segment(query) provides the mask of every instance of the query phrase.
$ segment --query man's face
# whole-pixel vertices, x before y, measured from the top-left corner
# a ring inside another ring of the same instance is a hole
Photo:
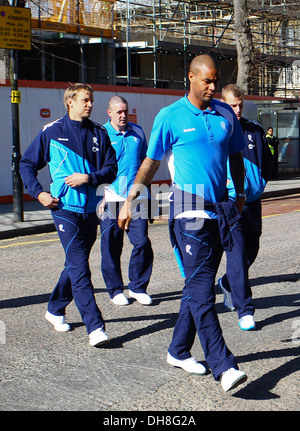
[[[90,117],[92,111],[93,99],[93,94],[85,90],[79,90],[76,96],[73,98],[68,99],[69,112],[69,116],[72,120],[81,121]]]
[[[243,110],[243,99],[237,98],[232,94],[228,93],[230,94],[227,94],[225,99],[223,99],[223,101],[231,106],[235,114],[239,121],[241,119]]]
[[[273,133],[273,129],[271,128],[270,128],[267,130],[267,134],[271,135],[272,137]]]
[[[111,107],[107,111],[108,114],[111,120],[111,124],[115,129],[119,131],[123,131],[126,129],[128,121],[128,106],[126,103],[120,102],[118,103],[113,103]]]
[[[199,102],[204,108],[207,107],[213,98],[216,92],[219,80],[219,73],[217,69],[203,65],[195,72],[189,72],[189,78],[191,86],[190,91],[192,96],[199,100]]]

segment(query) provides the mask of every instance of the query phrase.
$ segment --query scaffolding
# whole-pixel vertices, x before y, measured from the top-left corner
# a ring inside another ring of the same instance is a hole
[[[79,34],[97,36],[112,37],[113,25],[112,27],[114,0],[63,0],[61,1],[55,0],[26,1],[26,7],[31,8],[31,20],[32,28],[37,29],[41,29],[51,31],[57,31],[74,34]]]
[[[183,59],[182,87],[186,87],[186,64],[189,58],[197,53],[206,52],[216,53],[221,58],[236,59],[234,10],[233,1],[225,0],[67,0],[60,1],[49,0],[27,1],[26,6],[32,9],[32,28],[47,31],[56,31],[80,35],[100,36],[117,47],[122,46],[126,51],[126,75],[113,77],[116,81],[125,82],[129,85],[140,81],[141,77],[132,75],[131,64],[132,55],[152,54],[152,76],[148,77],[155,88],[159,81],[157,70],[157,56],[175,53]],[[257,87],[262,95],[276,94],[293,97],[300,92],[299,62],[300,58],[300,9],[296,0],[248,0],[248,17],[250,24],[257,68]],[[299,79],[291,84],[291,79]]]
[[[115,2],[116,26],[122,38],[122,34],[131,51],[134,43],[144,39],[146,46],[144,53],[152,49],[154,54],[161,53],[168,53],[176,51],[183,56],[192,56],[196,53],[207,52],[217,53],[220,58],[229,58],[236,57],[235,50],[234,6],[232,1],[204,0],[187,1],[183,0],[120,0]],[[299,67],[298,63],[293,63],[300,59],[300,13],[297,2],[292,0],[272,0],[259,2],[248,0],[248,16],[251,30],[257,71],[256,86],[262,95],[274,94],[293,97],[298,96],[300,89],[300,80],[288,85],[285,76],[296,76],[300,75],[294,69]],[[155,54],[154,57],[154,83],[156,82],[155,65]],[[182,84],[186,85],[184,77]]]

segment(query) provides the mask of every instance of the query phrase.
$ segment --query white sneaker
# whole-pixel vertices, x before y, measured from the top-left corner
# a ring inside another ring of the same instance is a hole
[[[247,376],[246,375],[243,371],[235,369],[236,368],[231,368],[226,371],[222,373],[220,380],[224,391],[226,392],[232,389],[233,389],[247,380]]]
[[[254,330],[256,327],[256,325],[254,319],[252,315],[246,315],[239,319],[239,325],[241,329],[246,331],[250,330]]]
[[[109,339],[107,335],[103,329],[99,328],[95,329],[97,330],[92,331],[89,335],[89,344],[95,347],[97,347],[108,342],[109,340]]]
[[[47,311],[45,315],[46,320],[50,322],[54,327],[55,330],[61,332],[66,332],[71,330],[71,328],[69,324],[65,322],[65,317],[63,316],[58,316],[54,315]]]
[[[150,305],[152,302],[152,300],[150,296],[146,293],[137,293],[130,290],[129,291],[129,295],[130,297],[135,299],[140,303],[143,305]]]
[[[116,305],[120,305],[121,306],[128,305],[129,303],[128,299],[127,299],[123,293],[120,293],[116,295],[110,300]]]
[[[183,360],[180,360],[175,358],[168,353],[167,358],[167,360],[168,364],[181,368],[188,372],[192,374],[203,375],[207,373],[207,369],[201,364],[194,359],[196,358],[191,357],[187,359]]]

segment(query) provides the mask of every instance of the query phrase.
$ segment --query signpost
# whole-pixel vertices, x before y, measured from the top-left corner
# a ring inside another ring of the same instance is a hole
[[[10,64],[11,98],[12,116],[12,133],[13,137],[12,150],[12,170],[13,192],[13,204],[14,222],[23,222],[23,186],[19,171],[19,164],[21,157],[20,150],[19,127],[19,103],[21,103],[21,93],[18,89],[18,79],[17,50],[31,50],[31,12],[29,8],[25,8],[9,6],[0,6],[0,48],[11,49]]]

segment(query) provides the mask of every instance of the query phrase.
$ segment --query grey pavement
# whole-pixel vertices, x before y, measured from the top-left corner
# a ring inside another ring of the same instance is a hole
[[[40,203],[36,201],[26,201],[24,204],[24,222],[14,222],[13,204],[0,204],[0,239],[12,238],[16,236],[28,235],[29,234],[50,232],[55,230],[50,211],[42,207]],[[300,193],[300,177],[296,177],[291,179],[284,179],[269,181],[263,194],[262,199]]]
[[[257,331],[246,332],[239,330],[237,312],[227,312],[223,305],[223,295],[216,289],[216,309],[227,345],[237,359],[239,366],[248,376],[248,381],[226,395],[211,374],[201,377],[188,374],[183,370],[169,366],[166,361],[167,352],[180,305],[183,282],[170,245],[167,221],[150,224],[149,233],[155,257],[153,271],[148,290],[153,299],[153,305],[145,307],[132,300],[128,306],[116,307],[109,299],[101,273],[99,239],[92,250],[90,261],[96,300],[103,314],[110,343],[100,348],[94,348],[89,345],[86,331],[74,302],[68,306],[66,318],[74,330],[67,333],[57,333],[44,318],[48,300],[64,264],[64,254],[56,232],[0,240],[0,266],[2,273],[0,296],[0,412],[92,412],[97,414],[85,418],[99,427],[119,418],[139,418],[138,426],[128,426],[124,429],[148,429],[157,429],[163,422],[154,422],[155,418],[164,419],[169,426],[169,412],[184,419],[184,415],[193,416],[197,424],[192,429],[200,429],[205,418],[197,413],[221,411],[300,411],[300,358],[300,270],[299,211],[293,211],[264,218],[260,252],[250,272]],[[131,248],[127,236],[125,236],[122,264],[124,283],[128,283],[127,271]],[[199,362],[206,364],[203,352],[197,337],[191,353]],[[223,257],[217,277],[223,274],[226,262]],[[78,416],[68,414],[68,419],[76,420]],[[241,418],[232,415],[233,424]],[[225,424],[229,419],[221,415]],[[128,295],[127,288],[123,292]]]

